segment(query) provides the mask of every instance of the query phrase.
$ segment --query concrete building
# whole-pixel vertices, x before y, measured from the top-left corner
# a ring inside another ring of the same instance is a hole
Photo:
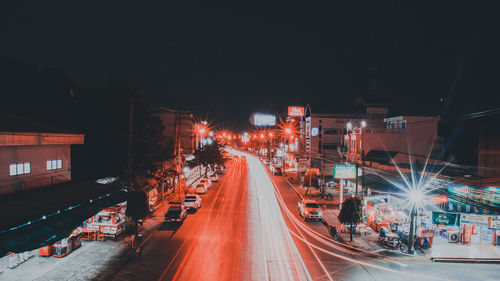
[[[18,132],[0,132],[0,195],[4,195],[59,183],[67,182],[71,181],[71,145],[84,143],[84,134],[58,133]]]
[[[179,110],[175,110],[162,107],[156,109],[155,115],[160,118],[164,127],[164,131],[166,136],[170,137],[174,142],[178,136],[180,139],[180,145],[182,150],[182,154],[188,155],[193,153],[196,147],[197,141],[197,136],[195,128],[196,121],[194,113],[191,111]]]
[[[481,135],[479,139],[478,156],[478,175],[485,177],[496,177],[500,178],[500,126],[498,124],[494,125],[484,126]]]
[[[369,124],[364,128],[354,127],[344,136],[345,142],[348,149],[347,156],[348,161],[352,162],[361,161],[363,153],[368,161],[379,162],[376,160],[387,161],[392,157],[396,163],[408,163],[410,154],[413,159],[424,163],[427,156],[433,156],[441,151],[442,147],[442,140],[437,134],[439,117],[433,116],[429,117],[425,116],[398,116],[383,119],[383,126],[373,126]]]
[[[359,126],[363,125],[372,126],[380,126],[382,118],[388,115],[388,106],[367,106],[363,108],[341,109],[317,109],[309,107],[306,110],[306,114],[300,123],[301,153],[303,157],[312,157],[312,167],[319,168],[323,167],[326,176],[333,176],[333,165],[341,162],[341,149],[344,144],[344,135],[348,131],[347,126]]]

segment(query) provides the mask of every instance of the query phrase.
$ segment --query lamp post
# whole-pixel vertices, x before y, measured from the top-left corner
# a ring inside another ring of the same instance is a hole
[[[415,225],[414,227],[415,221],[415,204],[413,204],[413,205],[410,212],[410,227],[408,241],[408,254],[414,254],[414,241],[413,237],[414,235],[414,231]]]
[[[424,194],[421,189],[414,187],[413,187],[408,194],[409,199],[411,208],[410,211],[410,225],[408,241],[408,254],[414,254],[414,235],[416,226],[415,225],[415,217],[418,210],[417,211],[418,206],[422,206],[424,198]]]

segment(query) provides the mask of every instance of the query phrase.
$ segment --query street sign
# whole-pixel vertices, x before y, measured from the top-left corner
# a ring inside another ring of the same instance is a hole
[[[334,170],[334,178],[341,179],[352,179],[356,178],[356,166],[354,165],[335,165]]]
[[[308,163],[308,159],[306,158],[299,158],[298,161],[298,171],[301,172],[306,172],[307,170],[308,165],[309,167]]]
[[[460,225],[460,215],[458,214],[452,214],[441,212],[432,212],[432,220],[433,224],[442,225],[449,225],[451,226]]]
[[[491,229],[500,230],[500,217],[496,216],[497,217],[488,217],[488,228]]]

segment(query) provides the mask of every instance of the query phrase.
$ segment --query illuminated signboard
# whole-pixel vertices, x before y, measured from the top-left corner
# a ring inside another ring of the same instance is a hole
[[[352,179],[356,178],[356,166],[354,165],[335,165],[334,170],[334,178],[343,179]]]
[[[500,217],[496,216],[494,217],[489,217],[488,220],[488,227],[489,229],[493,229],[500,230]]]
[[[255,126],[264,127],[271,126],[275,126],[276,124],[276,116],[272,114],[265,114],[257,113],[253,115],[253,123],[251,123]]]
[[[475,204],[483,206],[485,205],[491,207],[496,208],[500,208],[500,188],[494,187],[483,187],[485,188],[477,187],[473,187],[465,185],[452,185],[448,187],[448,194],[454,198],[458,199],[460,201],[475,205]]]
[[[440,225],[446,225],[459,226],[460,224],[460,215],[458,214],[452,214],[441,212],[432,212],[432,220],[433,224]]]
[[[300,106],[289,106],[288,109],[288,116],[291,116],[300,117],[304,116],[304,107]]]

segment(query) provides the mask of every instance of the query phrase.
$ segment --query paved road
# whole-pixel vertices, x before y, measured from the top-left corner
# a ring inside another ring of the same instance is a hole
[[[203,198],[203,207],[196,213],[190,214],[182,226],[165,225],[152,236],[140,259],[130,262],[115,275],[114,280],[310,280],[293,241],[287,230],[281,211],[274,195],[272,185],[263,167],[249,171],[246,160],[238,159],[230,162],[228,172]]]
[[[141,258],[128,263],[115,275],[114,280],[497,280],[499,265],[457,264],[435,264],[425,261],[397,260],[349,250],[328,239],[327,230],[321,223],[304,223],[297,215],[297,196],[294,190],[280,177],[271,176],[255,156],[248,155],[246,160],[237,159],[230,162],[228,172],[203,198],[203,206],[196,214],[190,214],[182,226],[165,225],[153,235]]]
[[[299,197],[293,187],[285,181],[286,176],[274,176],[269,174],[277,191],[276,194],[282,207],[290,232],[294,234],[294,240],[309,271],[314,280],[427,280],[498,280],[498,273],[500,265],[494,264],[433,263],[420,258],[406,257],[398,257],[394,259],[383,255],[376,255],[350,250],[328,239],[328,229],[320,222],[309,222],[305,223],[298,213],[297,208]]]

